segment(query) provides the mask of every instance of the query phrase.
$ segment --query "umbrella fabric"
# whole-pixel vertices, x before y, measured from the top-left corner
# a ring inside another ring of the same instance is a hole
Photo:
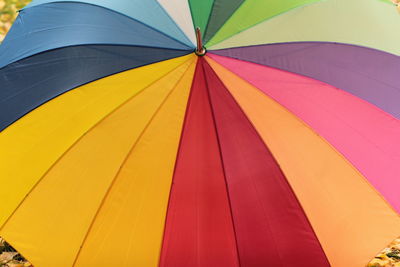
[[[398,104],[400,82],[397,76],[396,70],[400,68],[398,56],[380,51],[352,45],[344,44],[337,44],[322,42],[296,42],[294,43],[289,43],[265,45],[218,50],[214,52],[216,54],[235,58],[288,71],[322,81],[356,96],[369,102],[397,118],[400,118],[400,108]],[[375,88],[379,88],[378,92]]]
[[[400,235],[400,166],[400,83],[397,76],[400,65],[400,37],[396,32],[400,18],[390,0],[292,0],[288,1],[218,0],[70,0],[36,0],[22,10],[0,49],[0,235],[36,266],[228,266],[364,266]],[[194,53],[198,26],[208,54],[198,56]]]

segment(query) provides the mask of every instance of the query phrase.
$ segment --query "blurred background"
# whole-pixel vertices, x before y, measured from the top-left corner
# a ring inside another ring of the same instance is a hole
[[[16,12],[19,10],[29,3],[32,0],[0,0],[0,43],[4,38],[5,36],[12,24],[16,17],[18,13]]]

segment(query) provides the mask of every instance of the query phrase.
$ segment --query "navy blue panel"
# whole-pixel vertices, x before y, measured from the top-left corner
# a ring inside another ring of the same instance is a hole
[[[58,48],[75,45],[96,44],[111,44],[156,47],[189,50],[194,50],[187,45],[133,19],[121,14],[105,8],[93,5],[73,2],[60,2],[36,6],[22,10],[16,21],[0,47],[0,67],[3,67],[13,62],[41,52]]]
[[[186,51],[156,48],[118,46],[95,45],[90,46],[79,46],[62,48],[50,51],[27,58],[11,64],[1,69],[0,70],[0,131],[33,109],[53,98],[63,93],[76,87],[103,77],[136,67],[184,55],[190,53]]]

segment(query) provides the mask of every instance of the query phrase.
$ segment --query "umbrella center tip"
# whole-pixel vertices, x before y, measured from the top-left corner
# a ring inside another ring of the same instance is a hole
[[[197,56],[204,56],[207,52],[206,48],[202,47],[203,48],[198,49],[200,48],[196,48],[195,53]]]
[[[207,51],[205,47],[203,45],[202,36],[201,31],[199,27],[197,27],[196,30],[197,48],[196,46],[195,54],[198,56],[203,56],[205,55]]]

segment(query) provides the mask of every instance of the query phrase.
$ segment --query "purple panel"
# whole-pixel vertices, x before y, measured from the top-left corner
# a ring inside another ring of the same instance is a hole
[[[334,43],[314,42],[303,42],[299,43],[290,43],[274,44],[217,50],[211,52],[212,53],[248,61],[281,69],[313,78],[324,82],[346,91],[371,103],[397,118],[400,118],[400,57],[385,52],[363,47],[351,45]]]

